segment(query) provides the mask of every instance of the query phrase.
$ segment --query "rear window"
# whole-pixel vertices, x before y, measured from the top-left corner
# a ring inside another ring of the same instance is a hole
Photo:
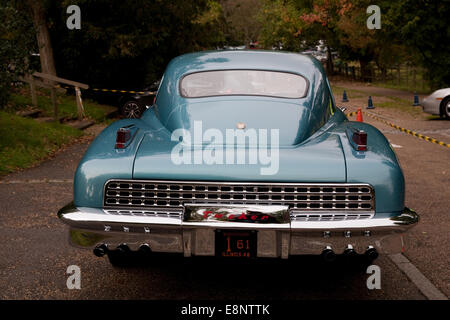
[[[287,98],[301,98],[306,95],[307,87],[307,82],[305,78],[299,75],[290,73],[258,70],[221,70],[219,71],[208,71],[189,74],[182,78],[180,85],[180,92],[183,97],[194,98],[213,96],[240,95],[252,95],[269,96]]]

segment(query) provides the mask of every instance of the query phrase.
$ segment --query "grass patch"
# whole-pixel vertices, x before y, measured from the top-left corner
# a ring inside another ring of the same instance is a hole
[[[406,113],[408,113],[414,116],[419,116],[424,113],[423,112],[421,107],[414,107],[411,105],[411,101],[410,101],[396,97],[388,96],[384,96],[387,98],[391,100],[392,101],[380,102],[376,104],[376,108],[377,107],[396,109]]]
[[[352,89],[348,89],[346,88],[333,85],[331,85],[332,92],[335,97],[340,101],[341,98],[337,98],[343,96],[344,89],[345,90],[349,99],[356,98],[362,98],[366,96],[367,95],[363,92],[358,90]]]
[[[415,92],[419,94],[429,94],[432,90],[429,88],[422,89],[424,88],[419,88],[416,87],[415,89],[413,85],[399,84],[395,84],[387,82],[373,82],[372,85],[378,87],[393,89],[410,92]]]
[[[363,98],[369,95],[373,97],[383,97],[389,100],[384,102],[378,102],[374,103],[376,107],[387,108],[399,110],[407,113],[415,117],[422,115],[424,113],[420,107],[413,107],[411,101],[397,97],[371,93],[369,94],[363,91],[359,90],[351,89],[347,89],[342,87],[331,85],[333,93],[337,97],[343,94],[343,91],[346,90],[349,99],[356,98]]]
[[[57,123],[41,123],[31,119],[25,118],[6,112],[0,111],[0,176],[10,173],[19,169],[27,168],[32,166],[46,158],[60,148],[63,144],[67,143],[84,134],[82,131]]]
[[[106,119],[106,115],[110,112],[118,109],[114,107],[100,104],[88,99],[83,99],[83,103],[85,111],[86,117],[98,122],[104,122]],[[71,118],[77,118],[77,108],[74,96],[58,93],[57,92],[58,114],[60,117]],[[15,111],[29,108],[32,104],[31,96],[29,90],[23,88],[17,90],[11,94],[8,110],[11,111]],[[37,98],[38,102],[38,108],[42,111],[42,115],[44,116],[53,117],[53,107],[50,96],[49,90],[45,89],[39,89]]]

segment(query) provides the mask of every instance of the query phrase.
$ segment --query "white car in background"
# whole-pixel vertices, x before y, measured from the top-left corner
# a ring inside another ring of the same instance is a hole
[[[302,55],[303,54],[312,56],[321,62],[325,62],[327,59],[326,53],[320,51],[312,50],[301,51]]]
[[[439,115],[449,120],[450,120],[450,88],[446,88],[444,89],[440,89],[434,92],[430,95],[424,98],[421,103],[424,112],[429,113],[435,115]]]

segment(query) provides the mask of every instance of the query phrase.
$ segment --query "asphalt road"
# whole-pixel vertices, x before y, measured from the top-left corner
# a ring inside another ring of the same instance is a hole
[[[450,205],[449,193],[450,189],[450,148],[445,147],[425,141],[404,133],[370,117],[364,115],[363,120],[375,126],[383,132],[393,146],[404,172],[406,184],[406,195],[405,204],[419,213],[421,217],[421,223],[413,229],[406,239],[407,250],[404,255],[439,289],[448,297],[450,293],[450,261],[448,244],[450,243],[450,220],[448,216]],[[404,128],[409,129],[444,142],[450,143],[450,121],[430,117],[428,114],[422,113],[415,116],[410,114],[391,109],[376,108],[377,102],[383,97],[373,97],[375,109],[367,110],[367,97],[350,100],[347,104],[339,102],[342,97],[335,97],[338,105],[343,105],[348,108],[347,112],[356,111],[360,106],[364,112],[369,112]],[[380,95],[380,88],[353,86],[346,82],[346,87],[364,90],[369,94],[373,91]],[[395,90],[387,89],[386,93],[391,96],[395,95]],[[405,99],[404,92],[399,92],[397,97]],[[409,98],[412,104],[413,98],[410,94]],[[355,120],[356,116],[349,119]]]
[[[72,200],[72,183],[65,181],[72,179],[77,165],[88,145],[88,142],[72,146],[37,167],[4,177],[0,187],[0,241],[3,249],[0,258],[0,299],[249,299],[425,299],[415,284],[385,255],[373,262],[381,268],[381,289],[369,290],[366,285],[368,275],[363,267],[352,266],[343,261],[338,261],[332,264],[324,264],[316,257],[306,257],[293,261],[259,261],[243,264],[232,263],[222,264],[212,259],[183,259],[168,257],[157,258],[145,265],[126,268],[116,268],[111,266],[106,258],[97,258],[89,251],[72,248],[69,244],[66,227],[55,217],[58,209]],[[447,214],[450,203],[448,195],[450,149],[435,145],[401,133],[376,121],[366,119],[385,133],[392,144],[399,146],[395,149],[405,173],[407,186],[406,204],[420,213],[422,217],[421,223],[407,239],[408,250],[405,254],[432,283],[448,296],[450,292],[449,283],[448,233],[449,225]],[[449,141],[450,121],[401,120],[403,115],[392,115],[376,109],[377,114],[389,116],[389,120],[417,130],[442,130],[431,136]],[[81,270],[81,289],[69,290],[66,285],[67,276],[66,271],[69,265],[78,265]],[[361,102],[354,101],[348,104],[351,112]],[[17,182],[7,184],[3,181]]]

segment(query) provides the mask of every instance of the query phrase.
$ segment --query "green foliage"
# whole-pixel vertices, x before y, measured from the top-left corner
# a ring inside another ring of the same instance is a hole
[[[314,1],[302,0],[266,0],[260,18],[265,23],[262,29],[261,38],[266,48],[282,43],[285,49],[299,51],[310,43],[316,43],[320,40],[325,40],[326,44],[334,50],[338,51],[340,58],[346,61],[356,61],[360,63],[363,75],[369,72],[371,61],[375,62],[379,68],[383,71],[405,61],[415,64],[419,63],[428,70],[429,78],[436,88],[450,85],[450,54],[447,47],[450,42],[450,26],[447,21],[450,14],[450,0],[438,1],[420,1],[414,0],[400,1],[382,0],[375,2],[381,8],[381,30],[369,30],[366,26],[368,15],[365,11],[369,5],[374,4],[372,0],[318,0]]]
[[[393,109],[400,110],[413,116],[418,116],[423,114],[422,109],[422,108],[415,107],[411,107],[412,102],[398,97],[390,96],[385,96],[384,97],[390,99],[387,101],[383,102],[379,102],[377,103],[377,107]]]
[[[277,47],[282,45],[284,50],[291,51],[299,51],[303,46],[302,41],[304,37],[301,30],[305,26],[299,18],[301,11],[295,6],[295,1],[289,0],[288,1],[278,0],[272,1],[266,0],[260,13],[259,18],[262,24],[261,34],[259,39],[264,48],[270,49],[273,46]]]
[[[448,23],[450,15],[450,0],[436,1],[426,1],[406,0],[392,2],[387,11],[386,29],[391,36],[400,40],[411,50],[418,52],[419,58],[422,65],[429,71],[428,78],[435,88],[446,87],[450,86],[450,53],[449,49],[450,37],[450,24]]]
[[[170,59],[182,53],[216,47],[223,42],[219,27],[220,8],[216,1],[208,0],[192,1],[176,0],[172,1],[158,0],[140,0],[134,1],[112,0],[81,0],[76,2],[81,9],[81,30],[68,30],[66,26],[67,15],[65,10],[73,1],[51,1],[47,14],[49,22],[58,75],[64,77],[90,84],[95,87],[134,89],[150,84],[159,78]]]
[[[18,76],[22,75],[27,71],[33,67],[31,54],[36,52],[35,38],[32,24],[29,19],[16,9],[14,1],[4,0],[0,6],[0,96],[0,110],[4,107],[8,100],[11,83],[17,80]]]
[[[40,123],[32,119],[25,118],[1,111],[0,112],[0,148],[0,176],[14,171],[18,169],[30,167],[52,154],[64,144],[69,142],[76,137],[80,137],[83,133],[76,129],[56,123]]]
[[[223,19],[223,31],[225,38],[227,44],[233,46],[247,45],[253,41],[257,41],[259,36],[260,30],[264,23],[258,20],[258,14],[262,7],[263,1],[261,0],[220,0],[220,4],[222,9]]]

